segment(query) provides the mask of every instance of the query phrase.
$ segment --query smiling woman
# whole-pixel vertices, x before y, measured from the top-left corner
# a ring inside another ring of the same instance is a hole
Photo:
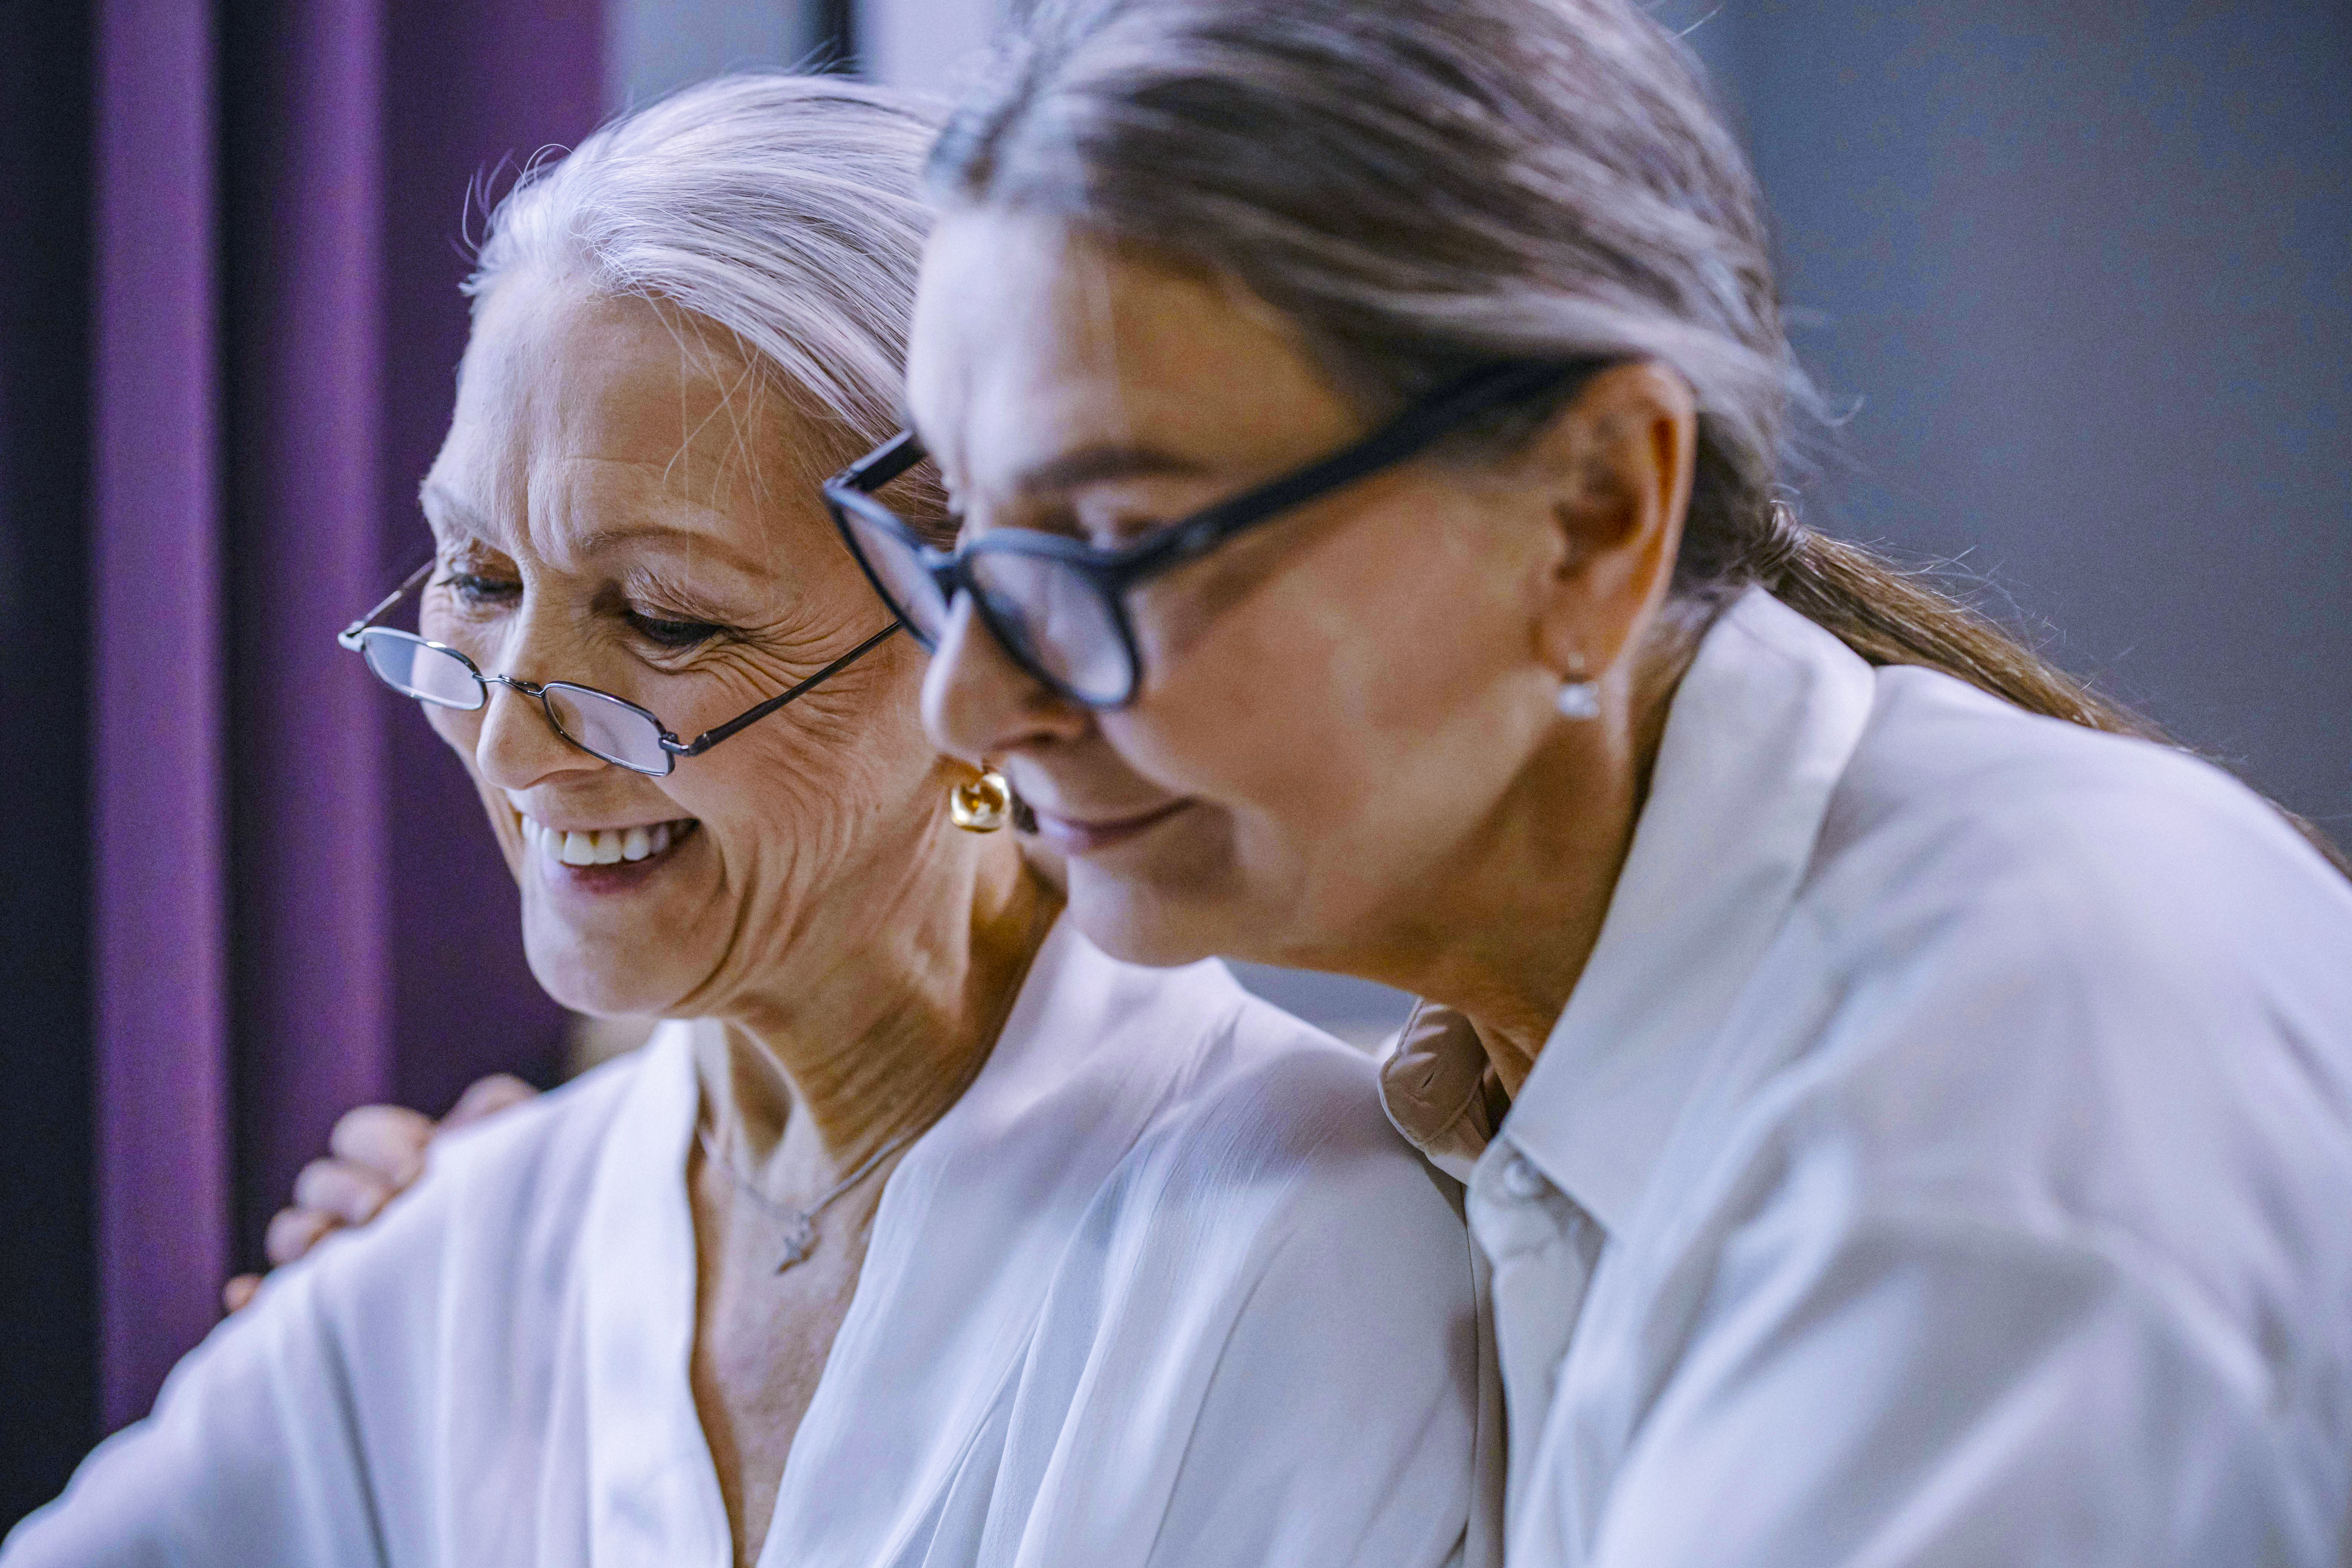
[[[1366,1058],[1244,994],[1215,963],[1161,973],[1114,961],[1060,920],[1060,891],[1028,863],[973,765],[938,755],[919,722],[919,653],[875,601],[811,485],[887,429],[926,211],[914,193],[928,124],[884,94],[837,81],[766,76],[708,84],[618,123],[526,180],[492,219],[450,432],[422,489],[434,562],[343,633],[378,676],[410,695],[468,769],[518,884],[533,973],[572,1008],[675,1019],[646,1048],[434,1148],[428,1173],[380,1219],[277,1274],[176,1371],[153,1415],[88,1459],[68,1493],[0,1547],[9,1567],[161,1560],[197,1564],[512,1563],[1352,1563],[1413,1568],[1490,1553],[1493,1443],[1458,1197],[1382,1121]],[[938,496],[915,489],[911,515],[940,532]],[[390,625],[410,591],[422,594],[414,632]]]

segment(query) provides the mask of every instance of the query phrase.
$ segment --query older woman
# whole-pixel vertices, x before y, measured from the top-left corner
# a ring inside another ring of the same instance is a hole
[[[1110,960],[1057,918],[1061,901],[1000,831],[1001,784],[932,752],[917,718],[920,657],[867,591],[810,485],[886,426],[925,212],[914,184],[929,126],[880,93],[836,82],[765,77],[692,90],[605,131],[508,198],[484,247],[455,418],[422,491],[436,552],[418,578],[420,635],[395,631],[391,600],[345,634],[379,676],[415,698],[469,768],[518,882],[534,973],[575,1008],[704,1020],[440,1148],[429,1175],[376,1225],[280,1273],[178,1368],[151,1418],[111,1440],[0,1552],[11,1568],[99,1563],[612,1564],[1440,1563],[1465,1549],[1479,1432],[1469,1254],[1451,1193],[1381,1121],[1368,1062],[1243,994],[1215,964],[1161,973]]]
[[[1115,0],[1050,19],[951,124],[932,167],[947,208],[927,259],[909,364],[916,428],[853,468],[832,492],[878,587],[937,654],[925,700],[942,745],[998,759],[1070,863],[1072,916],[1111,952],[1161,963],[1216,952],[1356,973],[1433,998],[1384,1078],[1393,1118],[1467,1181],[1507,1396],[1509,1552],[1518,1564],[2341,1563],[2352,1467],[2352,889],[2280,813],[2210,767],[2159,744],[1984,624],[1860,552],[1801,528],[1778,498],[1778,450],[1801,385],[1781,329],[1757,191],[1685,50],[1630,0]],[[887,514],[892,479],[928,446],[963,510],[960,549],[932,552]]]

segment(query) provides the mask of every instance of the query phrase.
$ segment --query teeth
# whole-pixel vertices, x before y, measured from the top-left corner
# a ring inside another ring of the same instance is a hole
[[[521,835],[527,847],[570,866],[604,865],[644,860],[667,851],[685,824],[664,823],[580,832],[552,830],[526,816],[518,815]]]

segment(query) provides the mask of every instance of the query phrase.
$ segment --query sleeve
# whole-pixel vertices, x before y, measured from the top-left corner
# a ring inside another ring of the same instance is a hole
[[[252,1306],[220,1326],[174,1368],[150,1415],[103,1442],[79,1468],[63,1495],[21,1522],[0,1547],[4,1568],[128,1568],[149,1564],[200,1568],[339,1568],[387,1562],[362,1457],[352,1369],[318,1308],[315,1270],[304,1268],[269,1281]]]

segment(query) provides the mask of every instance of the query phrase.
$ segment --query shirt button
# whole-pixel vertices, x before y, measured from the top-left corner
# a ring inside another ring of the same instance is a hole
[[[1500,1183],[1505,1192],[1514,1198],[1528,1200],[1539,1196],[1548,1185],[1546,1179],[1534,1164],[1522,1155],[1516,1154],[1503,1166],[1500,1175]]]

